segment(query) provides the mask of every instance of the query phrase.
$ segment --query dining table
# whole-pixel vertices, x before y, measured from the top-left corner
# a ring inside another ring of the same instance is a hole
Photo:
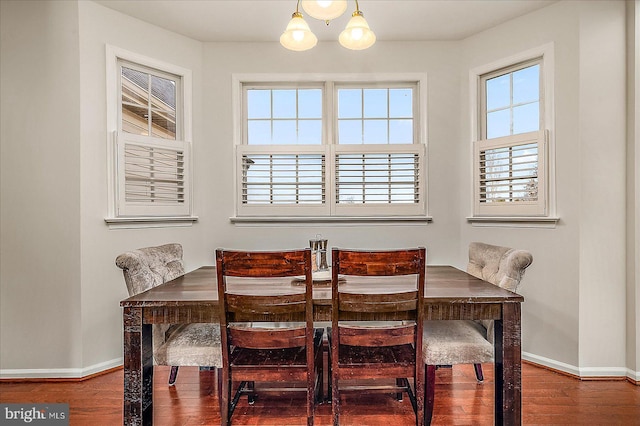
[[[151,425],[153,421],[153,373],[152,328],[154,324],[205,323],[219,323],[219,307],[216,271],[214,266],[203,266],[147,291],[123,300],[120,304],[123,309],[124,381],[124,425]],[[494,320],[494,380],[495,384],[494,421],[496,425],[521,425],[521,303],[525,300],[522,296],[475,277],[453,266],[439,265],[428,265],[426,269],[426,280],[424,302],[424,320]],[[331,286],[320,282],[313,288],[314,321],[331,321]],[[384,291],[384,282],[349,277],[339,285],[347,291]],[[276,292],[295,291],[292,287],[301,286],[296,280],[278,278],[259,288],[267,295]],[[239,281],[235,284],[237,292],[256,290],[255,284]],[[407,281],[407,292],[415,288],[415,281]]]

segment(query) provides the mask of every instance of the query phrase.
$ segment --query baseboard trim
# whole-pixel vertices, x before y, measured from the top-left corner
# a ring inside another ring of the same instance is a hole
[[[82,368],[54,369],[0,369],[0,380],[31,379],[84,379],[89,376],[93,376],[115,368],[120,368],[123,364],[123,357],[114,359]]]
[[[522,359],[529,362],[549,368],[556,371],[570,375],[582,380],[612,380],[617,379],[622,380],[626,378],[634,383],[638,383],[640,379],[640,372],[635,372],[630,369],[622,367],[579,367],[530,353],[526,352],[522,352]]]
[[[527,352],[522,352],[522,359],[530,363],[537,365],[584,380],[611,379],[626,379],[632,383],[638,385],[640,384],[640,371],[634,371],[628,368],[606,367],[598,367],[580,368],[575,366]],[[121,368],[123,364],[123,358],[118,358],[107,361],[83,368],[79,369],[0,369],[0,380],[29,379],[86,379],[92,376],[105,373],[110,370]]]

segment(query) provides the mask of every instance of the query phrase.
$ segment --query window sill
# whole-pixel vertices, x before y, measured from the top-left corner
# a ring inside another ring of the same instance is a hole
[[[560,219],[559,217],[547,217],[525,216],[476,216],[474,217],[467,217],[466,220],[474,226],[484,227],[490,227],[494,226],[499,227],[526,227],[549,228],[555,228]]]
[[[236,224],[298,224],[321,223],[334,223],[338,224],[343,223],[352,224],[389,223],[428,223],[433,221],[432,216],[373,216],[369,217],[353,216],[317,217],[291,216],[284,217],[268,216],[263,217],[259,216],[235,216],[229,218],[230,222]]]
[[[119,218],[109,217],[104,219],[110,229],[121,229],[144,228],[178,227],[188,227],[198,220],[198,216],[187,216],[183,217],[117,217]]]

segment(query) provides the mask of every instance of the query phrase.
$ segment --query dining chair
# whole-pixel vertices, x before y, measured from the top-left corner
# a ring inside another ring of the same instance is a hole
[[[154,324],[152,328],[153,352],[154,364],[171,366],[168,384],[173,386],[177,378],[179,366],[197,366],[203,368],[218,368],[222,366],[222,353],[220,341],[220,330],[218,324],[202,323],[190,324]],[[118,255],[115,262],[118,267],[122,269],[129,296],[134,296],[178,277],[184,274],[183,255],[183,248],[178,242],[159,246],[143,248],[126,252]]]
[[[346,250],[334,248],[332,252],[332,322],[329,334],[330,350],[332,407],[333,425],[340,425],[341,405],[340,395],[346,392],[382,392],[400,395],[407,393],[416,414],[416,425],[422,425],[424,418],[424,365],[422,361],[423,320],[426,253],[425,248],[371,251]],[[364,276],[370,283],[366,291],[357,291],[349,286],[349,280],[361,280]],[[385,384],[373,379],[387,379]],[[414,287],[407,292],[408,283]]]
[[[306,411],[307,425],[313,425],[316,400],[320,401],[322,389],[322,339],[325,329],[313,329],[313,293],[311,249],[267,252],[222,250],[218,248],[216,255],[223,363],[222,373],[219,378],[219,394],[221,398],[221,424],[228,425],[241,396],[247,394],[251,401],[259,395],[270,393],[306,392]],[[277,291],[273,291],[273,282],[289,281],[289,286]],[[306,285],[292,284],[292,280],[303,276]],[[239,384],[232,399],[233,383]],[[252,385],[260,381],[263,386],[257,389]],[[296,387],[294,382],[305,383],[304,387]]]
[[[426,374],[425,423],[430,424],[433,413],[435,390],[435,373],[437,366],[465,364],[473,364],[478,383],[483,381],[482,363],[494,362],[494,322],[490,320],[434,320],[424,322],[423,352]],[[476,242],[469,244],[469,259],[467,270],[469,274],[510,291],[516,292],[527,267],[533,262],[532,254],[528,251]]]

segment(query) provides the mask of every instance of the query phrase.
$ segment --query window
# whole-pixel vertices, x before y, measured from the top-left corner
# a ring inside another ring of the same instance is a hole
[[[478,115],[477,129],[478,139],[474,142],[473,159],[474,193],[474,216],[508,217],[549,216],[548,185],[548,146],[546,125],[548,118],[546,107],[549,101],[549,86],[545,81],[545,67],[550,65],[550,54],[539,53],[534,57],[494,69],[472,71],[472,78],[477,84],[478,94],[476,111]]]
[[[236,143],[237,165],[237,216],[336,217],[381,217],[426,215],[425,145],[420,141],[419,81],[379,83],[324,80],[298,83],[273,82],[239,82],[242,102],[241,143]]]
[[[191,163],[191,147],[188,138],[190,132],[185,93],[190,91],[190,72],[126,53],[111,52],[111,60],[115,66],[110,87],[117,94],[109,109],[115,109],[109,121],[114,130],[112,187],[113,193],[111,207],[113,218],[125,218],[148,217],[152,218],[187,217],[191,216],[191,189],[190,185]]]

